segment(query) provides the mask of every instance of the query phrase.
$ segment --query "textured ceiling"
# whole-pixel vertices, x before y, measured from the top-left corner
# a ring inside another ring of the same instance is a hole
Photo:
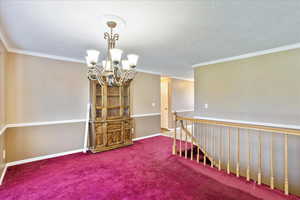
[[[110,14],[117,15],[126,20],[126,28],[120,32],[120,40],[117,45],[127,53],[136,53],[140,55],[139,69],[161,73],[165,75],[187,78],[193,78],[192,65],[224,58],[300,42],[300,0],[199,0],[195,1],[189,0],[178,1],[174,0],[166,1],[103,1],[39,0],[1,0],[0,9],[0,25],[2,34],[10,48],[76,59],[83,60],[86,49],[95,48],[105,53],[106,44],[103,38],[103,34],[106,29],[103,25],[102,19],[104,15]]]

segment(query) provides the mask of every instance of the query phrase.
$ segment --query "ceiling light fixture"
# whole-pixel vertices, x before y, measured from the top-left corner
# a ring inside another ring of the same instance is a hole
[[[110,32],[104,32],[104,38],[107,42],[108,48],[106,58],[102,62],[98,62],[98,60],[100,53],[98,50],[87,50],[86,62],[88,69],[87,75],[90,80],[97,80],[101,85],[116,86],[121,86],[130,82],[135,77],[136,73],[136,68],[138,59],[138,55],[132,54],[127,55],[127,59],[121,60],[123,51],[120,49],[115,48],[117,39],[119,41],[119,34],[112,31],[118,25],[116,21],[107,21],[106,24],[109,28]]]

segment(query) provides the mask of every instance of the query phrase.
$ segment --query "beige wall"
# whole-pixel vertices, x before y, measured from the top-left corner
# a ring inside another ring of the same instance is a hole
[[[7,79],[6,84],[8,87],[6,98],[6,106],[7,110],[6,115],[8,123],[18,123],[42,121],[50,121],[76,119],[81,119],[86,117],[86,105],[88,101],[88,81],[86,77],[86,69],[83,64],[60,61],[38,57],[31,56],[27,56],[19,54],[9,53],[8,56],[8,62]]]
[[[183,80],[172,78],[171,81],[170,88],[171,86],[172,101],[171,99],[172,104],[171,108],[172,112],[176,111],[178,115],[183,116],[189,116],[193,115],[194,105],[194,82],[192,81]],[[174,117],[172,114],[169,118],[169,128],[174,128]],[[180,124],[176,125],[179,126],[179,125]]]
[[[194,83],[195,82],[191,81],[176,79],[172,78],[171,84],[172,96],[172,109],[173,111],[188,110],[194,110]]]
[[[0,130],[4,125],[6,120],[5,119],[5,77],[6,63],[7,53],[5,48],[0,39]]]
[[[160,115],[155,115],[157,116],[139,117],[134,119],[135,127],[135,132],[134,136],[135,138],[140,137],[148,136],[148,135],[160,133]]]
[[[8,124],[37,122],[82,119],[86,118],[86,106],[88,99],[88,81],[86,77],[86,65],[78,63],[67,62],[44,58],[11,53],[8,53],[8,69],[6,72],[6,85],[8,86],[6,92],[6,112],[7,122]],[[67,124],[13,128],[8,129],[5,135],[7,154],[7,158],[8,162],[67,151],[75,150],[83,148],[84,123]],[[160,76],[143,73],[138,73],[136,79],[132,84],[132,115],[140,114],[159,113],[160,99]],[[160,132],[160,126],[159,115],[151,117],[136,118],[135,137],[140,137]],[[145,89],[149,85],[152,87]]]
[[[160,76],[158,75],[150,74],[146,73],[138,72],[135,78],[132,83],[131,88],[131,101],[132,113],[133,115],[150,114],[157,114],[159,115],[144,117],[139,117],[135,118],[135,137],[141,137],[153,134],[160,133],[160,114],[159,116],[160,110]]]
[[[229,119],[244,120],[258,122],[264,122],[300,125],[300,81],[299,77],[300,71],[300,49],[287,51],[228,62],[200,67],[195,69],[195,106],[197,115]],[[269,184],[270,164],[270,137],[271,133],[266,133],[251,131],[250,135],[252,158],[251,166],[252,178],[257,180],[258,158],[258,134],[262,135],[263,146],[262,150],[263,166],[263,181]],[[298,155],[300,151],[300,136],[289,136],[289,170],[290,192],[300,195],[300,163]],[[274,134],[274,147],[275,185],[279,188],[283,188],[284,156],[283,134]],[[247,155],[247,141],[246,132],[242,130],[241,135],[241,172],[245,174],[246,161]],[[236,143],[236,131],[234,128],[231,143],[232,168],[234,171],[234,163],[237,154]],[[224,146],[224,155],[226,155],[227,140],[223,138],[222,142]],[[226,163],[226,156],[222,157],[223,163]],[[208,109],[204,109],[204,104],[208,104]],[[226,129],[222,134],[226,136]],[[212,147],[208,146],[208,152]],[[209,140],[207,144],[212,144]]]
[[[134,115],[152,113],[160,113],[160,76],[158,75],[151,74],[139,72],[135,78],[132,83],[131,92],[132,114]]]
[[[279,123],[292,124],[300,124],[300,83],[299,79],[300,69],[300,49],[288,51],[260,56],[246,59],[223,63],[200,67],[195,69],[195,94],[196,102],[195,106],[198,113],[204,115],[247,120]],[[204,104],[208,104],[208,110],[204,109]]]
[[[6,66],[6,61],[7,53],[5,48],[3,44],[0,39],[0,131],[1,131],[5,124],[6,119],[5,118],[5,71],[7,67]],[[4,132],[1,136],[0,134],[0,175],[1,175],[4,168],[5,162],[6,162],[2,155],[3,155],[3,152],[5,149],[4,133],[5,134]]]
[[[36,126],[15,128],[11,128],[6,131],[6,142],[7,158],[7,162],[10,162],[39,156],[52,154],[75,150],[83,149],[85,123],[72,123],[70,124],[61,124],[45,126]]]

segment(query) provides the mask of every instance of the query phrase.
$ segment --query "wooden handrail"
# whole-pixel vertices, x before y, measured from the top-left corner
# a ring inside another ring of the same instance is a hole
[[[259,132],[255,135],[258,139],[258,157],[257,184],[262,185],[262,172],[263,174],[262,166],[263,144],[262,139],[263,137],[262,132],[268,132],[271,134],[270,149],[270,183],[269,185],[271,189],[275,188],[274,166],[273,143],[274,133],[278,133],[284,135],[284,192],[287,196],[289,194],[288,149],[288,135],[293,135],[300,136],[300,129],[289,128],[255,124],[248,123],[230,122],[214,119],[206,119],[178,116],[175,111],[175,126],[173,146],[173,154],[176,155],[176,134],[177,122],[179,122],[180,134],[179,144],[180,150],[179,155],[182,156],[182,151],[181,144],[183,131],[185,134],[185,158],[187,158],[187,137],[191,138],[191,150],[192,152],[195,144],[197,147],[197,160],[199,163],[199,152],[202,151],[204,155],[203,160],[203,164],[206,165],[206,157],[211,161],[211,167],[217,166],[218,170],[222,170],[222,164],[221,159],[223,152],[223,147],[222,143],[225,139],[222,135],[227,136],[227,162],[225,167],[225,164],[223,168],[229,175],[233,170],[231,164],[231,145],[236,145],[236,166],[234,170],[238,178],[241,175],[240,170],[240,139],[241,129],[247,130],[247,147],[246,145],[248,159],[246,165],[246,174],[245,176],[247,181],[251,180],[250,173],[251,175],[250,166],[251,158],[250,131],[254,130]],[[216,157],[216,133],[214,128],[210,131],[209,127],[214,127],[219,127],[219,156],[217,161]],[[200,128],[204,125],[207,129],[201,130],[203,129],[198,130],[199,135],[194,137],[194,127],[195,123],[201,125]],[[231,133],[236,133],[236,144],[232,144]],[[192,124],[191,133],[188,129],[188,123]],[[226,131],[225,135],[222,132],[222,126]],[[207,143],[210,139],[210,148]],[[208,147],[212,153],[209,155]],[[200,140],[202,140],[202,144],[201,146]],[[238,131],[231,131],[235,129]],[[191,161],[193,155],[191,154]]]
[[[285,134],[292,135],[296,135],[300,136],[300,130],[296,129],[283,128],[267,126],[260,125],[256,125],[244,123],[240,123],[228,122],[213,120],[202,119],[198,119],[190,117],[185,117],[179,116],[175,113],[176,120],[185,120],[190,121],[196,123],[200,123],[212,125],[217,125],[221,126],[234,128],[249,129],[260,131],[268,132]]]
[[[201,148],[197,139],[198,138],[195,138],[187,128],[186,126],[185,128],[182,120],[180,122],[180,126],[181,128],[190,139],[191,137],[191,142],[196,145],[199,149],[200,150],[203,152],[208,159],[212,163],[213,158],[208,153],[205,149]]]

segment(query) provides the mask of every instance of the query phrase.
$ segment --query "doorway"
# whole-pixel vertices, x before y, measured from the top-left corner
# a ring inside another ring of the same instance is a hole
[[[171,129],[170,122],[170,118],[172,113],[171,108],[172,110],[171,97],[171,79],[167,77],[161,77],[161,127],[162,131],[169,131],[170,127]]]

